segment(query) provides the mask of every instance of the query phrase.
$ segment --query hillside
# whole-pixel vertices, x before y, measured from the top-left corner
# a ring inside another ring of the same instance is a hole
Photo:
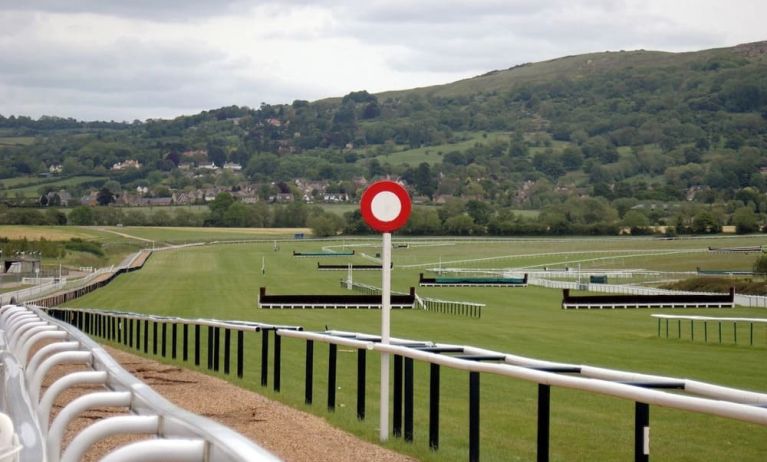
[[[34,181],[23,183],[18,177],[42,174],[57,165],[57,176],[89,178],[70,187],[73,197],[99,186],[91,177],[98,176],[112,189],[130,190],[147,187],[149,195],[169,196],[172,192],[198,190],[202,187],[257,188],[263,200],[280,192],[301,195],[293,181],[299,177],[320,193],[346,194],[353,198],[360,184],[352,178],[392,175],[403,178],[420,201],[441,203],[451,197],[481,201],[497,208],[547,209],[542,218],[573,225],[593,223],[593,218],[577,217],[562,208],[567,201],[588,197],[617,212],[607,216],[615,225],[634,206],[634,225],[677,223],[690,226],[698,208],[679,216],[680,202],[717,205],[709,210],[718,225],[730,223],[736,208],[749,207],[759,222],[767,208],[767,41],[682,54],[643,50],[593,53],[516,66],[449,84],[376,94],[358,90],[340,98],[251,108],[227,107],[169,120],[123,123],[81,122],[48,116],[37,121],[22,117],[0,117],[0,178],[8,204],[33,199]],[[220,168],[226,162],[244,167],[222,175],[199,168],[212,163]],[[130,159],[139,161],[141,169],[113,170],[114,164]],[[39,185],[37,193],[49,191],[53,186]],[[276,190],[273,181],[287,184]]]

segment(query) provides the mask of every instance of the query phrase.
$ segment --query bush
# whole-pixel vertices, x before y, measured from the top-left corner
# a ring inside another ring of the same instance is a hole
[[[101,257],[103,257],[104,253],[99,243],[87,241],[77,238],[72,238],[71,240],[65,243],[65,247],[67,250],[85,252]]]

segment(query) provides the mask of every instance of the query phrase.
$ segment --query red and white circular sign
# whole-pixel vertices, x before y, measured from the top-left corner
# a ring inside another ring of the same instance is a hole
[[[361,214],[365,222],[376,231],[383,233],[396,231],[405,225],[410,215],[412,206],[409,195],[403,186],[393,181],[384,180],[373,183],[363,192],[360,205]]]

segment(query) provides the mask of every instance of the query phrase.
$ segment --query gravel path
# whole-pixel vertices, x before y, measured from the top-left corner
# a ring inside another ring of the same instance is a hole
[[[376,461],[395,462],[415,460],[362,440],[329,424],[321,418],[295,409],[233,385],[221,379],[174,366],[164,364],[115,349],[107,348],[108,352],[127,370],[172,402],[192,412],[208,417],[234,429],[286,461],[328,462],[347,461]]]

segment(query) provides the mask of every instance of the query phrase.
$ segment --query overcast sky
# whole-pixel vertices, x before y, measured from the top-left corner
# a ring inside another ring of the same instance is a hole
[[[289,103],[296,99],[316,100],[364,89],[373,92],[445,83],[522,63],[593,51],[642,49],[688,51],[766,40],[767,0],[274,0],[0,0],[0,115],[54,115],[89,120],[126,120],[173,117],[228,105],[257,107],[262,103]]]

